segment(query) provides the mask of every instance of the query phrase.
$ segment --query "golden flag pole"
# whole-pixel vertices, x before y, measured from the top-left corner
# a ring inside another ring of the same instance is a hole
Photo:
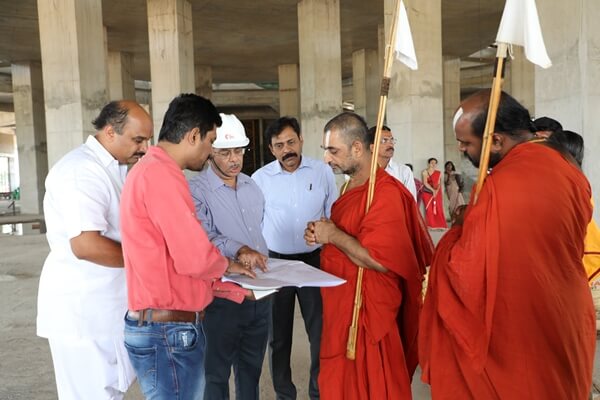
[[[508,45],[505,43],[498,43],[497,54],[495,64],[494,74],[491,91],[487,117],[482,140],[482,146],[477,184],[474,196],[473,204],[476,204],[480,193],[487,175],[488,170],[491,146],[499,104],[501,96],[503,79],[504,77],[505,59],[507,55]]]
[[[397,0],[390,31],[390,37],[386,46],[386,49],[380,97],[373,151],[372,153],[369,183],[366,206],[366,214],[369,210],[373,199],[375,185],[376,173],[378,165],[377,161],[382,129],[385,113],[391,74],[391,68],[393,64],[395,41],[400,10],[401,0]],[[364,272],[364,267],[359,266],[354,299],[354,305],[351,325],[349,331],[346,353],[346,357],[351,360],[355,360],[356,356],[356,345],[358,329],[358,323],[362,301],[362,284]]]

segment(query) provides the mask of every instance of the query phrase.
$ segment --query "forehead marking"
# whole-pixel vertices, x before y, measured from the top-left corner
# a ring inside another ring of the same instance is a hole
[[[461,106],[456,112],[453,119],[453,130],[456,131],[456,126],[459,120],[462,116],[463,114],[463,110]]]
[[[325,134],[325,146],[326,148],[330,147],[330,138],[331,132],[329,129]]]

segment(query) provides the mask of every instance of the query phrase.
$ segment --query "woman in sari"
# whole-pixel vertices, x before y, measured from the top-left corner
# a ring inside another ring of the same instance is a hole
[[[447,161],[445,164],[445,173],[444,182],[447,196],[449,200],[449,215],[453,215],[456,208],[466,203],[462,194],[464,183],[461,175],[456,172],[455,166],[452,161]]]
[[[447,226],[443,210],[443,202],[441,190],[441,172],[436,169],[437,165],[437,158],[430,158],[428,161],[428,167],[422,173],[422,179],[424,187],[422,192],[422,196],[425,207],[425,217],[427,226],[431,228],[447,228]]]

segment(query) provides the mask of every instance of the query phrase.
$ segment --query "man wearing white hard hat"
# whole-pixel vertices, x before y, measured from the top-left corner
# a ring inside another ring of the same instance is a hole
[[[196,209],[196,213],[213,244],[229,259],[236,260],[249,267],[266,269],[268,249],[261,231],[264,209],[264,198],[260,189],[249,176],[242,173],[244,149],[249,143],[242,123],[233,115],[221,114],[222,124],[217,130],[217,138],[214,143],[209,167],[189,181]],[[267,341],[272,299],[268,297],[257,301],[246,299],[240,304],[224,299],[216,298],[206,310],[204,326],[207,343],[205,358],[205,400],[229,398],[229,378],[232,365],[234,369],[237,399],[259,399],[259,382]]]

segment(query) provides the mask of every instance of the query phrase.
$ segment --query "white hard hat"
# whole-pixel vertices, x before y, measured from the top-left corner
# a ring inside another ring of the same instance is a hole
[[[244,126],[236,116],[232,114],[226,114],[220,113],[222,124],[216,131],[216,139],[212,146],[215,148],[235,148],[244,147],[249,144],[249,140],[246,136]]]

